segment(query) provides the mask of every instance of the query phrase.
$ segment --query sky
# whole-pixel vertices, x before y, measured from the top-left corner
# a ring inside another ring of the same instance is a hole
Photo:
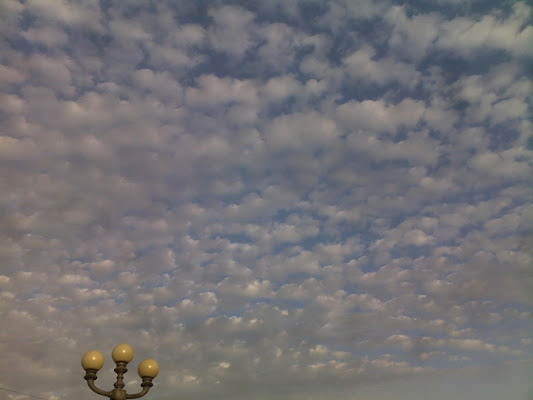
[[[146,399],[234,400],[425,400],[531,400],[533,271],[533,144],[532,113],[533,21],[531,5],[524,1],[462,0],[318,0],[216,1],[0,0],[0,396],[0,400],[32,399],[21,392],[49,400],[98,398],[87,387],[79,360],[87,350],[99,349],[107,358],[96,385],[110,391],[115,379],[110,352],[117,343],[129,342],[136,352],[125,381],[129,394],[141,389],[136,365],[146,357],[157,359],[161,369]]]

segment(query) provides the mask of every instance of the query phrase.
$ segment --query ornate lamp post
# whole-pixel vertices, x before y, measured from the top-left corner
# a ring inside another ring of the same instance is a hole
[[[112,400],[136,399],[145,395],[153,385],[152,381],[157,375],[159,371],[158,363],[152,359],[146,359],[141,362],[138,367],[138,371],[139,375],[142,379],[142,391],[135,394],[129,394],[123,389],[125,385],[123,381],[124,374],[128,371],[126,367],[127,363],[132,360],[134,353],[132,347],[127,344],[119,344],[113,349],[112,354],[113,361],[117,364],[114,370],[117,374],[117,378],[112,391],[105,391],[98,388],[94,382],[97,378],[97,371],[104,365],[104,358],[101,352],[94,350],[87,351],[82,358],[81,364],[86,373],[84,378],[93,392],[108,397]]]

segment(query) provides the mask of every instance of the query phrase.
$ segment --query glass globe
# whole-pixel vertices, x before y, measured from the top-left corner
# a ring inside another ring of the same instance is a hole
[[[94,350],[90,350],[85,353],[82,358],[81,363],[84,370],[92,369],[97,371],[101,369],[104,363],[104,358],[101,352]]]
[[[155,360],[151,359],[145,359],[139,364],[138,369],[139,376],[142,378],[152,378],[152,379],[156,377],[159,371],[159,366],[157,362]]]
[[[123,343],[114,347],[113,351],[112,352],[112,357],[115,363],[118,362],[123,362],[128,363],[133,359],[134,353],[133,349],[129,344]]]

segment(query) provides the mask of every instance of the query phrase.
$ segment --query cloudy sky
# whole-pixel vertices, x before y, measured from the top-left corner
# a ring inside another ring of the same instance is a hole
[[[143,358],[154,357],[162,368],[149,397],[153,399],[312,400],[532,399],[533,387],[526,377],[532,368],[533,155],[532,108],[533,23],[531,6],[519,1],[325,0],[212,1],[0,0],[0,388],[0,400],[31,399],[12,390],[52,400],[98,398],[86,386],[79,360],[85,351],[99,348],[107,358],[97,383],[108,390],[114,381],[110,353],[114,345],[128,341],[137,351],[126,380],[130,393],[140,389],[135,367]]]

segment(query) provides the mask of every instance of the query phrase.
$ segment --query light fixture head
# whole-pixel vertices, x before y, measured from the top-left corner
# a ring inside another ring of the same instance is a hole
[[[85,353],[82,357],[81,364],[84,370],[92,369],[97,371],[101,369],[104,363],[104,358],[101,352],[94,350],[90,350]]]
[[[159,371],[159,367],[158,363],[154,360],[149,358],[144,360],[139,364],[138,369],[139,376],[142,378],[152,378],[152,379],[156,377]]]
[[[119,362],[123,362],[128,363],[133,359],[134,353],[133,349],[129,344],[123,343],[114,347],[113,351],[112,352],[112,357],[115,363]]]

